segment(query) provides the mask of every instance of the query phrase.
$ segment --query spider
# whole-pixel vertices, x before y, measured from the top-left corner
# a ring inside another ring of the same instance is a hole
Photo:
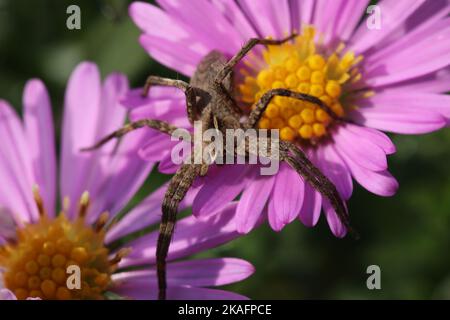
[[[280,45],[295,38],[297,34],[293,34],[288,37],[278,40],[252,38],[242,47],[240,51],[227,61],[224,55],[217,51],[212,51],[200,62],[189,84],[183,81],[153,76],[148,77],[143,92],[145,98],[148,94],[151,86],[164,86],[175,87],[183,91],[186,97],[187,113],[190,122],[201,121],[202,130],[213,129],[220,130],[223,134],[228,129],[247,129],[256,128],[259,120],[273,97],[278,96],[288,97],[309,102],[321,108],[337,121],[343,121],[325,104],[319,99],[313,96],[284,89],[273,89],[268,91],[262,96],[246,119],[242,120],[242,112],[232,95],[232,76],[233,68],[257,45]],[[192,162],[182,164],[170,181],[169,185],[162,203],[162,216],[156,253],[157,263],[157,273],[159,289],[159,299],[165,300],[166,296],[166,259],[173,234],[179,205],[197,177],[205,176],[208,170],[209,164]],[[307,181],[319,192],[328,199],[347,230],[352,231],[346,207],[333,183],[317,168],[313,164],[301,150],[291,142],[281,141],[279,147],[279,160],[284,161],[294,169],[301,177]],[[148,127],[170,135],[178,128],[163,121],[148,119],[143,119],[129,124],[103,138],[92,147],[84,149],[84,151],[97,149],[112,139],[122,137],[128,133],[139,128]],[[250,147],[245,152],[249,157]]]

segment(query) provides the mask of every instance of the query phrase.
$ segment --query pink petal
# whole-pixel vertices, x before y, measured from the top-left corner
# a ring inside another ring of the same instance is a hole
[[[2,183],[0,186],[0,200],[2,204],[10,209],[14,214],[14,218],[19,225],[23,223],[32,221],[38,217],[37,208],[32,196],[33,180],[31,161],[24,129],[19,118],[12,108],[6,101],[0,100],[0,135],[2,138],[2,146],[0,149],[0,176]]]
[[[244,41],[253,37],[257,37],[257,34],[251,23],[248,20],[238,5],[235,1],[212,0],[212,2],[233,27],[237,33],[239,33],[241,37]]]
[[[205,179],[204,185],[200,190],[193,204],[193,213],[197,216],[205,216],[212,215],[236,198],[245,186],[246,182],[245,176],[248,169],[248,165],[225,165],[218,168],[216,173],[210,172]]]
[[[359,136],[367,140],[371,141],[377,145],[388,155],[394,154],[396,151],[396,147],[388,136],[382,132],[371,128],[358,126],[348,123],[346,125],[346,129]]]
[[[388,106],[391,108],[418,109],[431,112],[438,113],[450,120],[450,95],[418,92],[413,92],[405,90],[394,90],[396,91],[387,90],[383,91],[383,92],[375,94],[369,101],[376,106]]]
[[[346,236],[347,231],[345,227],[341,222],[335,211],[331,205],[330,204],[328,200],[325,200],[323,204],[324,211],[327,219],[327,221],[332,232],[337,238],[342,238]]]
[[[396,180],[388,171],[376,172],[371,171],[364,168],[355,163],[345,152],[342,152],[338,149],[337,151],[345,161],[354,178],[366,189],[371,192],[380,196],[387,196],[385,197],[393,196],[396,192],[399,186]]]
[[[109,230],[106,236],[105,242],[110,243],[122,237],[149,226],[158,223],[161,219],[162,211],[161,209],[164,196],[167,189],[167,183],[153,192],[129,212],[117,223]],[[188,193],[185,198],[180,204],[179,211],[181,211],[192,205],[192,203],[198,191],[197,189],[191,189]]]
[[[263,37],[270,36],[277,38],[282,38],[291,33],[290,11],[288,0],[282,0],[278,1],[262,0],[257,1],[247,0],[240,0],[239,4],[252,24],[256,27],[259,35]]]
[[[66,91],[62,131],[61,173],[60,180],[62,197],[68,196],[75,204],[86,189],[86,185],[88,177],[86,173],[92,165],[97,152],[89,152],[81,153],[80,149],[93,145],[97,140],[97,127],[100,121],[100,110],[101,92],[100,75],[96,64],[85,62],[78,65],[71,75]],[[68,215],[73,216],[76,205],[72,205]]]
[[[212,248],[236,238],[240,235],[236,231],[235,211],[236,212],[237,203],[232,203],[216,215],[208,218],[199,219],[192,216],[181,220],[177,223],[173,239],[170,247],[169,256],[169,260],[177,259],[186,256]],[[128,244],[133,250],[130,255],[121,262],[120,267],[124,267],[133,265],[154,264],[157,239],[159,232],[155,231]]]
[[[392,49],[383,55],[386,57],[373,61],[369,58],[366,62],[366,84],[373,86],[381,86],[415,78],[443,68],[450,64],[450,44],[446,40],[450,35],[450,29],[449,25],[450,19],[438,21],[424,30],[418,30],[421,32],[413,32],[407,35],[403,38],[401,47]],[[420,55],[415,54],[419,49]]]
[[[314,12],[314,25],[318,30],[320,32],[324,34],[324,40],[326,45],[332,40],[347,40],[353,32],[360,19],[364,14],[369,1],[365,0],[336,0],[331,2],[326,0],[317,0]]]
[[[300,32],[302,26],[312,24],[313,15],[314,7],[315,0],[290,0],[290,8],[292,25],[292,29]]]
[[[272,195],[275,213],[282,224],[285,225],[293,221],[298,215],[303,204],[305,185],[303,178],[298,175],[295,171],[286,164],[281,164],[280,170],[276,176],[276,180]]]
[[[341,158],[334,150],[334,149],[327,145],[325,145],[317,149],[317,162],[319,167],[323,172],[330,180],[336,187],[338,191],[344,200],[347,200],[351,197],[353,189],[353,184],[351,175],[346,166],[344,161]]]
[[[219,290],[202,288],[180,287],[171,287],[167,289],[167,299],[172,300],[242,300],[247,298],[231,292]],[[136,281],[130,281],[117,284],[113,289],[114,293],[137,300],[156,300],[158,296],[158,290],[157,286],[141,280]]]
[[[410,108],[406,106],[400,106],[378,105],[374,107],[362,107],[352,113],[352,118],[359,124],[381,130],[404,134],[422,134],[438,130],[444,127],[447,123],[446,119],[440,114],[424,108]]]
[[[322,196],[312,187],[307,183],[305,186],[305,197],[303,202],[303,206],[299,214],[299,218],[304,225],[308,227],[314,227],[317,223],[320,217],[322,206]]]
[[[151,164],[144,161],[137,156],[137,150],[146,138],[144,132],[137,131],[129,134],[121,140],[108,143],[95,153],[86,175],[84,189],[90,192],[93,201],[87,218],[89,222],[95,221],[101,212],[108,211],[114,216],[127,203],[146,178],[151,169]],[[124,125],[126,111],[119,102],[121,98],[128,90],[128,82],[125,76],[120,74],[111,74],[106,79],[102,87],[99,110],[99,117],[103,120],[97,124],[96,133],[96,141]]]
[[[40,193],[44,201],[44,205],[49,216],[54,216],[55,212],[56,188],[56,161],[55,140],[52,114],[50,101],[47,90],[43,82],[37,79],[34,79],[27,82],[24,92],[23,98],[25,130],[29,148],[30,155],[33,167],[35,182],[40,188]]]
[[[201,54],[192,50],[189,50],[189,46],[185,46],[180,43],[175,42],[171,42],[163,38],[151,36],[144,34],[139,37],[139,44],[146,50],[149,55],[160,63],[177,71],[186,76],[192,76],[194,73],[198,64],[204,55],[208,54],[208,50],[204,49],[197,49],[196,51],[204,52],[203,56]]]
[[[371,141],[360,137],[359,135],[355,134],[351,131],[347,130],[345,126],[340,126],[333,135],[333,139],[338,146],[341,152],[345,152],[351,159],[359,165],[369,170],[376,171],[381,171],[388,169],[386,155],[382,149]]]
[[[219,258],[215,259],[198,259],[194,260],[168,263],[167,268],[167,281],[169,287],[188,286],[196,287],[215,286],[220,286],[230,284],[244,280],[254,273],[254,268],[251,264],[244,260],[232,258]],[[115,281],[134,281],[139,280],[157,284],[156,269],[150,269],[118,273],[114,278]]]
[[[403,92],[412,92],[435,93],[444,93],[449,91],[450,85],[450,67],[446,67],[446,68],[433,72],[427,74],[423,76],[389,85],[380,88],[381,90],[385,88],[392,92],[397,90]]]
[[[237,231],[240,233],[246,234],[254,228],[258,221],[265,206],[274,185],[275,178],[268,176],[259,176],[259,168],[254,168],[254,177],[252,180],[244,190],[243,194],[239,201],[237,208],[237,217],[236,215]]]
[[[130,16],[133,20],[145,33],[139,37],[140,43],[152,57],[158,60],[159,62],[188,76],[192,75],[198,63],[203,56],[207,54],[209,50],[195,39],[191,35],[178,21],[174,19],[158,7],[142,2],[134,2],[130,5],[129,12]]]
[[[351,40],[353,44],[350,48],[351,51],[359,52],[362,53],[372,47],[376,44],[379,43],[388,36],[404,22],[408,17],[412,15],[415,11],[425,0],[419,0],[412,3],[407,1],[385,0],[378,4],[382,15],[382,27],[379,29],[368,29],[366,21],[363,21],[353,36]]]
[[[159,0],[158,2],[170,15],[176,21],[183,24],[184,29],[193,37],[200,42],[211,51],[216,49],[228,55],[232,55],[239,50],[246,39],[241,37],[234,26],[230,24],[217,7],[213,5],[210,1],[204,0],[192,0],[188,2],[175,0]]]
[[[172,155],[170,154],[165,154],[167,155],[163,156],[159,163],[158,168],[159,172],[163,173],[164,174],[175,174],[178,169],[180,166],[180,165],[173,162],[172,159]],[[173,148],[171,147],[169,147],[169,150]]]
[[[160,108],[156,108],[152,106],[154,105],[155,101],[168,100],[183,100],[184,102],[185,97],[182,91],[176,88],[170,87],[155,86],[150,89],[148,96],[144,97],[142,93],[143,93],[143,88],[139,88],[130,90],[127,93],[120,102],[124,106],[130,109],[134,109],[143,107],[153,107],[154,113],[158,113]],[[170,110],[167,109],[163,109],[162,114]]]
[[[144,143],[138,152],[139,156],[146,161],[157,162],[169,155],[171,151],[171,147],[170,138],[165,134],[155,132],[151,132],[148,139]]]
[[[17,300],[16,296],[10,290],[6,289],[0,288],[0,300]]]

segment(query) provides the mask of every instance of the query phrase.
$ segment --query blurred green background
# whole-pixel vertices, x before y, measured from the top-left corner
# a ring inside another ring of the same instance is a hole
[[[203,256],[234,256],[250,260],[256,267],[257,273],[242,283],[226,287],[256,299],[450,299],[450,174],[450,129],[423,136],[393,136],[399,152],[389,158],[390,170],[398,179],[402,187],[394,198],[381,198],[370,194],[358,186],[349,204],[353,223],[362,238],[356,241],[348,237],[340,241],[332,236],[323,218],[315,229],[306,228],[298,222],[293,223],[277,234],[264,226],[245,237],[209,252]],[[139,32],[127,16],[128,1],[124,0],[71,0],[0,0],[0,97],[9,101],[20,111],[22,90],[27,78],[38,77],[44,80],[51,94],[58,131],[61,123],[62,101],[66,82],[73,68],[82,60],[92,60],[98,64],[103,75],[116,71],[124,72],[129,76],[132,86],[141,86],[149,73],[177,77],[176,73],[166,69],[151,59],[138,44],[137,39]],[[66,8],[71,4],[80,5],[82,13],[82,29],[70,31],[66,27]],[[381,290],[368,290],[366,286],[366,267],[373,264],[381,266]],[[170,177],[153,173],[135,201],[137,201]]]

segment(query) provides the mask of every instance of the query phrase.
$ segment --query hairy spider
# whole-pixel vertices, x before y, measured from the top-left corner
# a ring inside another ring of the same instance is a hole
[[[319,99],[313,96],[284,89],[275,89],[267,91],[261,98],[246,119],[242,121],[242,112],[233,97],[232,90],[232,72],[237,63],[256,45],[280,45],[296,37],[296,33],[282,40],[259,39],[255,38],[249,40],[231,60],[227,61],[220,52],[212,51],[199,64],[196,71],[189,84],[183,81],[151,76],[147,80],[143,93],[146,97],[151,86],[157,85],[175,87],[185,92],[188,116],[191,123],[197,120],[201,121],[203,131],[214,128],[224,133],[228,129],[246,129],[255,128],[263,113],[273,97],[278,96],[288,97],[310,102],[321,108],[337,121],[343,121],[325,104]],[[182,165],[171,179],[162,204],[162,216],[156,254],[159,291],[159,299],[166,299],[166,259],[174,230],[179,203],[181,202],[197,177],[206,175],[209,164],[203,162],[199,164],[193,161]],[[330,201],[339,218],[346,228],[351,231],[348,215],[345,204],[341,198],[336,188],[320,170],[314,166],[304,153],[295,145],[286,141],[281,141],[279,149],[279,160],[284,161],[326,198]],[[119,138],[136,129],[144,127],[148,127],[170,135],[178,128],[163,121],[148,119],[144,119],[129,124],[105,137],[92,147],[83,150],[92,150],[100,147],[112,139]],[[247,148],[245,152],[248,157],[251,148]]]

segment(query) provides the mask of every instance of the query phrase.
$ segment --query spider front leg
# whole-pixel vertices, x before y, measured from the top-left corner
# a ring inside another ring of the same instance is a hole
[[[290,35],[290,36],[280,40],[265,39],[253,38],[247,41],[247,42],[236,55],[232,57],[219,73],[217,75],[215,81],[217,83],[222,83],[225,79],[232,71],[239,61],[243,59],[250,51],[253,48],[257,45],[280,45],[285,43],[295,38],[298,35],[294,33]]]
[[[159,292],[158,296],[160,300],[166,300],[166,295],[167,284],[166,275],[166,260],[173,235],[178,211],[178,207],[180,203],[184,198],[196,178],[201,174],[202,168],[202,164],[184,164],[178,170],[171,180],[163,200],[162,209],[162,217],[157,245],[156,257],[157,259],[157,272]]]
[[[99,141],[93,146],[81,149],[82,152],[91,151],[98,149],[111,140],[116,138],[120,138],[133,131],[144,127],[148,127],[170,135],[174,133],[178,128],[164,121],[147,119],[143,119],[128,124],[106,136]]]
[[[195,110],[196,98],[195,89],[186,82],[181,80],[177,80],[155,76],[149,76],[146,81],[143,91],[142,95],[147,98],[151,86],[159,86],[174,87],[179,89],[185,93],[186,99],[187,112],[190,123],[193,123],[196,119],[198,115],[198,110]]]
[[[255,128],[260,119],[262,115],[271,101],[275,96],[289,97],[295,99],[309,102],[316,105],[323,110],[333,119],[341,122],[345,120],[341,118],[335,113],[321,100],[314,96],[293,91],[286,89],[279,88],[267,91],[260,99],[257,103],[255,109],[253,109],[244,125],[247,128]]]
[[[341,222],[346,228],[351,233],[357,238],[358,236],[351,226],[348,213],[345,204],[335,186],[308,158],[298,147],[291,143],[286,141],[280,141],[280,160],[285,161],[290,166],[319,192],[330,201],[330,203],[336,212]]]

